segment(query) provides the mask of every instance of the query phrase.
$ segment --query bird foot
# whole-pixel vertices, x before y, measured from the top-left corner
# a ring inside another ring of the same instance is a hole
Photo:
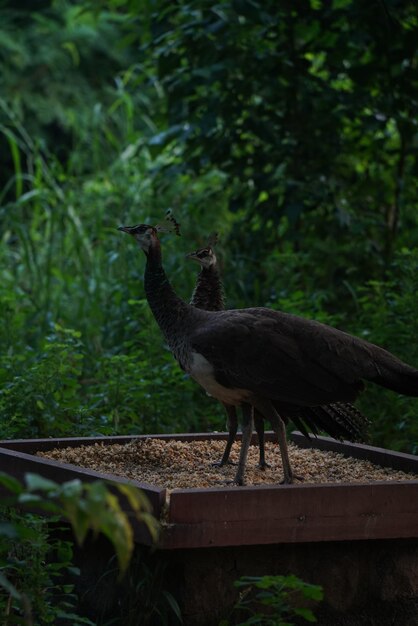
[[[243,486],[244,484],[244,480],[238,481],[235,479],[225,479],[227,480],[217,481],[221,484],[227,486]]]
[[[304,477],[292,473],[290,476],[286,477],[286,476],[281,480],[279,484],[293,484],[295,480],[303,482],[304,481]]]
[[[264,471],[267,468],[271,468],[271,465],[265,461],[263,462],[262,463],[261,460],[257,466],[259,469]]]
[[[241,473],[239,467],[238,470],[232,482],[234,484],[237,486],[243,486],[245,482],[243,473]]]
[[[232,461],[228,459],[227,461],[223,461],[223,460],[211,463],[211,466],[214,467],[222,467],[226,465],[237,465],[237,463]]]

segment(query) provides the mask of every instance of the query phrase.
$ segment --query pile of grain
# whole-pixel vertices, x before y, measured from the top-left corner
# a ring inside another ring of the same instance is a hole
[[[124,444],[98,444],[74,448],[57,449],[37,454],[40,456],[114,475],[121,476],[168,489],[183,488],[228,487],[227,481],[233,481],[237,466],[228,465],[221,468],[212,466],[213,461],[219,461],[222,456],[225,442],[211,440],[186,442],[173,440],[165,441],[159,439],[147,438]],[[289,448],[290,459],[294,472],[304,478],[304,484],[311,483],[367,482],[372,481],[391,480],[396,481],[418,479],[417,475],[380,467],[368,461],[347,458],[337,453],[312,449],[302,449],[290,443]],[[278,484],[283,476],[278,444],[266,443],[266,458],[271,466],[264,471],[258,468],[258,446],[250,446],[245,475],[246,485]],[[235,442],[231,454],[231,460],[237,463],[240,444]]]

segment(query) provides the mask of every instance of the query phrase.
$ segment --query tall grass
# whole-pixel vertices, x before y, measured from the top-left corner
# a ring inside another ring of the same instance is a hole
[[[0,25],[0,41],[20,54],[22,74],[28,75],[47,64],[49,80],[37,87],[29,78],[22,93],[13,90],[15,75],[7,73],[0,78],[9,88],[0,99],[0,141],[4,149],[3,187],[0,191],[0,302],[3,323],[0,329],[0,425],[4,436],[14,436],[204,430],[224,427],[222,409],[182,373],[170,355],[144,299],[142,280],[144,258],[135,246],[115,230],[120,223],[159,222],[171,206],[182,226],[182,238],[163,236],[164,264],[177,292],[188,300],[194,285],[196,268],[183,259],[186,253],[205,243],[214,229],[221,234],[217,251],[223,271],[228,305],[238,307],[262,304],[319,319],[386,345],[403,358],[418,365],[418,355],[410,338],[415,328],[417,258],[415,252],[400,254],[384,280],[368,286],[346,282],[347,301],[337,302],[326,284],[335,269],[334,256],[339,254],[341,242],[336,240],[328,255],[323,242],[311,240],[298,252],[286,237],[286,220],[277,226],[277,249],[266,253],[263,247],[263,231],[251,231],[242,209],[235,214],[228,210],[235,183],[211,166],[200,175],[191,174],[185,165],[181,142],[156,133],[164,108],[164,94],[155,76],[149,81],[148,69],[140,65],[129,47],[115,50],[121,40],[124,18],[116,13],[82,12],[64,2],[56,3],[44,20],[32,13],[26,34],[20,32],[15,42],[7,33],[7,19]],[[415,449],[414,401],[371,391],[362,400],[363,409],[373,417],[372,441],[406,450]],[[42,42],[45,28],[53,33],[47,48]],[[345,234],[344,255],[355,244]],[[234,252],[228,249],[228,236],[233,232]],[[29,54],[34,42],[40,42],[33,56]],[[52,132],[57,124],[64,137]],[[96,82],[88,82],[94,67]],[[38,87],[42,92],[37,101],[34,94]],[[17,16],[8,16],[13,27]]]
[[[22,126],[14,128],[12,144],[16,169],[8,188],[20,193],[1,204],[0,289],[3,323],[0,339],[2,354],[0,361],[0,414],[3,436],[172,432],[223,428],[223,411],[181,372],[167,349],[145,301],[142,282],[144,259],[138,249],[116,231],[118,224],[161,220],[167,207],[172,206],[182,226],[183,237],[163,236],[164,262],[174,286],[182,297],[189,299],[195,279],[195,268],[184,260],[185,253],[204,243],[208,234],[219,224],[224,243],[233,224],[228,210],[222,175],[214,171],[198,178],[182,173],[166,177],[167,167],[179,158],[174,144],[154,156],[144,142],[122,143],[107,166],[83,176],[76,176],[29,140]],[[327,294],[306,281],[304,273],[310,258],[287,250],[264,258],[265,285],[260,285],[260,297],[267,293],[269,306],[320,319],[364,336],[393,350],[411,363],[418,362],[418,353],[408,338],[415,327],[417,258],[413,252],[400,254],[387,281],[373,283],[366,289],[355,288],[357,317],[347,317],[343,310],[331,316],[326,310]],[[370,388],[360,404],[372,420],[371,435],[374,442],[399,449],[415,451],[417,442],[413,401]],[[234,263],[221,243],[219,253],[224,262],[225,284],[230,306],[248,306],[239,276],[249,275],[243,259]]]
[[[226,209],[222,194],[222,177],[213,173],[198,180],[182,175],[164,182],[164,169],[175,157],[171,148],[154,158],[147,147],[122,142],[108,165],[83,176],[75,176],[50,155],[43,153],[19,126],[14,131],[20,140],[12,142],[16,170],[12,179],[23,181],[16,199],[8,199],[1,207],[2,233],[0,251],[0,295],[5,315],[5,325],[1,338],[2,350],[0,408],[4,436],[46,436],[79,433],[152,432],[207,429],[221,426],[218,408],[178,369],[164,343],[144,299],[142,280],[144,256],[115,229],[119,224],[143,221],[160,222],[168,206],[174,206],[177,217],[184,225],[184,238],[175,241],[167,235],[164,242],[165,263],[177,290],[187,299],[192,292],[195,268],[185,262],[184,255],[202,241],[212,228],[215,215],[221,223]],[[208,214],[196,210],[196,204],[209,197],[214,201]],[[191,212],[198,217],[195,223],[188,218]],[[22,173],[23,162],[27,173]]]

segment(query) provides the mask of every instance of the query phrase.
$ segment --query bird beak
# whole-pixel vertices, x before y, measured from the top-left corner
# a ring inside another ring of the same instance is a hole
[[[132,227],[126,226],[119,226],[117,229],[117,230],[122,231],[126,233],[131,234]]]
[[[195,260],[196,260],[197,262],[198,258],[194,252],[190,253],[189,253],[185,255],[185,258]]]

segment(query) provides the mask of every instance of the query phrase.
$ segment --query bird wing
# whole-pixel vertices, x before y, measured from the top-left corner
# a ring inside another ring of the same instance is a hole
[[[239,387],[278,401],[311,406],[340,401],[352,401],[363,387],[362,378],[372,378],[380,368],[373,360],[373,348],[380,349],[346,333],[320,323],[270,309],[256,308],[210,313],[206,322],[194,331],[191,338],[192,349],[201,354],[212,364],[217,382],[227,387]]]

